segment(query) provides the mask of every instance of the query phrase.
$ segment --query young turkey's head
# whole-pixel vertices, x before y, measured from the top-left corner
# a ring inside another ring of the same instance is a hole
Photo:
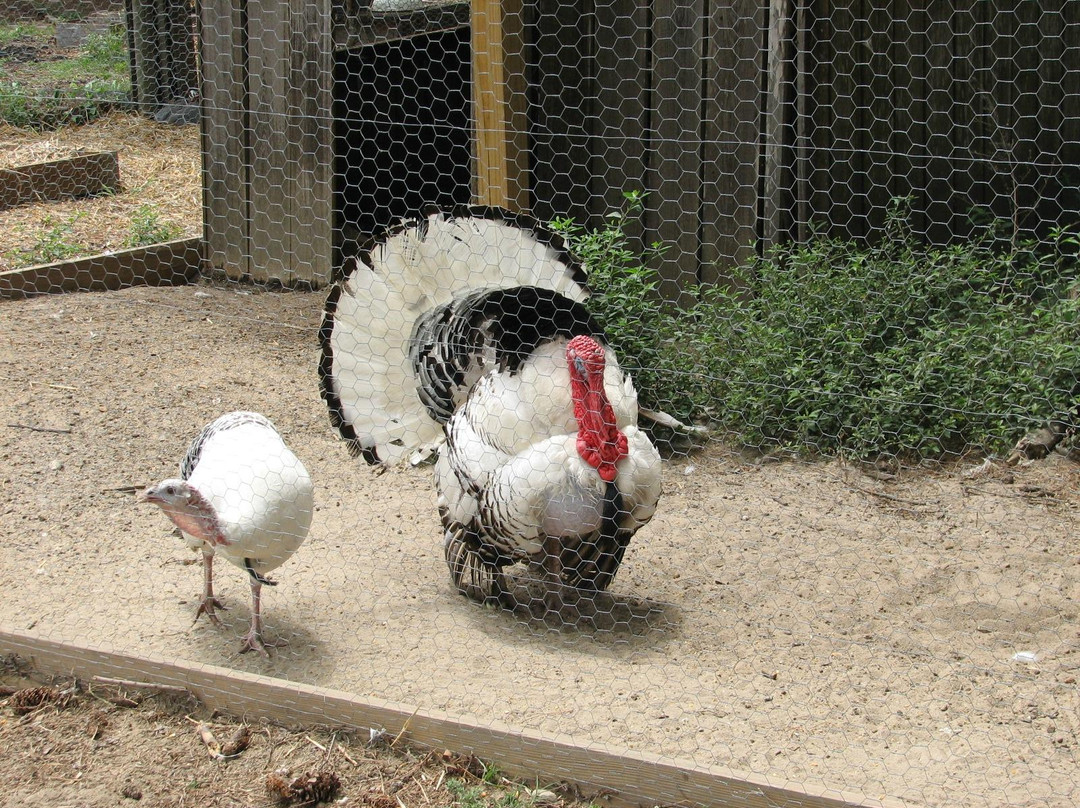
[[[138,501],[158,505],[176,526],[189,535],[215,545],[220,545],[228,543],[221,531],[216,513],[211,505],[196,488],[186,481],[170,478],[148,487],[138,495]]]

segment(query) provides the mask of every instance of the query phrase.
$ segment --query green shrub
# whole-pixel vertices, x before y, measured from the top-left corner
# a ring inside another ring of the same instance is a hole
[[[88,253],[88,248],[84,245],[71,240],[72,227],[80,215],[76,214],[70,218],[62,221],[47,216],[42,223],[42,229],[31,248],[14,252],[10,257],[16,268],[57,262]]]
[[[161,219],[157,211],[149,203],[139,207],[133,215],[125,242],[125,246],[132,248],[162,243],[178,238],[183,229],[176,223]]]
[[[677,313],[656,299],[657,276],[629,250],[622,229],[628,211],[612,215],[601,229],[587,232],[563,221],[556,224],[589,264],[593,307],[625,365],[634,375],[643,403],[685,419],[709,420],[713,427],[746,445],[767,448],[786,447],[809,453],[869,455],[882,452],[924,457],[959,453],[972,449],[996,452],[1006,448],[1035,423],[1070,412],[1080,391],[1080,304],[1076,297],[1076,236],[1059,232],[1050,245],[1011,247],[991,228],[974,240],[945,248],[922,245],[909,230],[904,201],[899,199],[890,210],[882,241],[873,247],[815,234],[804,244],[783,245],[736,269],[731,286],[691,288],[698,303]]]
[[[703,293],[699,310],[713,322],[704,341],[727,348],[712,357],[721,395],[727,404],[722,413],[726,427],[737,430],[746,442],[761,446],[790,445],[815,452],[892,453],[937,456],[976,448],[995,452],[1008,446],[1033,420],[1062,415],[1074,405],[1080,365],[1076,302],[1068,295],[1069,275],[1061,272],[1053,256],[1002,251],[990,231],[980,239],[946,248],[921,246],[908,230],[903,204],[891,210],[884,240],[873,248],[861,248],[853,242],[817,237],[806,244],[780,247],[744,269],[740,279],[750,296],[717,289]]]
[[[639,192],[626,192],[624,208],[609,213],[601,227],[589,230],[568,219],[555,219],[550,226],[567,240],[568,247],[587,265],[589,286],[593,292],[588,306],[602,326],[623,368],[634,377],[642,406],[687,412],[692,409],[691,385],[677,382],[689,364],[672,343],[679,338],[682,327],[677,310],[663,302],[658,292],[660,277],[648,263],[662,253],[661,245],[654,245],[641,254],[634,250],[626,233],[626,225],[642,211],[644,198]]]

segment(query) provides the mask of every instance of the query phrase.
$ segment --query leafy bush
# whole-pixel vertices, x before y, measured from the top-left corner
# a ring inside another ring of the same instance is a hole
[[[1068,273],[1062,273],[1053,256],[1002,251],[989,230],[981,239],[949,247],[919,245],[907,226],[903,204],[892,208],[883,241],[873,248],[862,248],[852,242],[818,237],[805,244],[780,247],[742,270],[743,294],[721,289],[704,290],[698,312],[700,322],[710,322],[703,341],[726,347],[711,356],[726,424],[750,444],[792,446],[818,452],[880,452],[936,456],[978,448],[995,452],[1012,443],[1032,421],[1068,413],[1076,399],[1080,361],[1077,301],[1070,296]]]
[[[174,222],[161,219],[159,214],[149,203],[139,207],[133,215],[125,245],[131,248],[163,243],[178,238],[183,229]]]
[[[58,262],[87,253],[88,247],[71,240],[72,229],[79,215],[77,214],[66,220],[58,220],[51,216],[44,219],[41,232],[37,235],[31,248],[14,252],[10,257],[16,268]]]
[[[677,310],[663,302],[659,294],[659,274],[647,264],[662,253],[662,247],[654,245],[642,254],[635,251],[626,232],[626,225],[642,211],[644,198],[640,192],[626,192],[624,208],[609,213],[601,227],[590,230],[568,219],[555,219],[550,226],[566,239],[568,247],[586,264],[592,296],[588,306],[601,324],[623,368],[633,376],[643,406],[688,412],[692,407],[689,385],[674,383],[672,377],[680,378],[687,363],[672,343],[679,337],[681,326]]]
[[[698,304],[676,313],[657,300],[657,276],[629,250],[622,229],[628,211],[612,215],[600,230],[585,232],[565,222],[556,223],[590,267],[590,282],[596,293],[590,303],[638,385],[643,402],[683,418],[706,419],[747,446],[795,448],[804,452],[938,456],[974,449],[996,452],[1009,446],[1034,423],[1071,411],[1080,387],[1080,304],[1075,293],[1075,237],[1059,233],[1049,250],[1012,249],[990,228],[979,239],[945,248],[921,245],[909,229],[902,199],[891,210],[881,243],[869,248],[842,239],[814,236],[806,243],[781,246],[735,270],[731,286],[692,288]]]

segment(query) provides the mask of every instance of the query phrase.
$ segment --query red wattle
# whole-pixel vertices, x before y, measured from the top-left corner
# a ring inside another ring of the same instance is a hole
[[[604,482],[613,482],[617,475],[616,463],[629,454],[626,436],[617,428],[614,412],[603,388],[604,355],[598,343],[588,338],[577,337],[568,348],[568,362],[570,369],[574,414],[579,426],[577,449],[583,460],[596,469]],[[575,358],[583,360],[587,372],[583,379],[577,369]]]

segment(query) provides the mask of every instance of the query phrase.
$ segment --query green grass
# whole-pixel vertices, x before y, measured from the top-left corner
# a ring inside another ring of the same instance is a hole
[[[130,85],[126,37],[122,31],[112,31],[107,34],[93,34],[89,36],[79,53],[73,58],[43,63],[41,67],[41,76],[45,82],[70,85],[96,82],[117,87]]]
[[[71,240],[73,226],[79,217],[78,213],[65,220],[58,220],[52,217],[46,217],[42,224],[42,229],[37,236],[32,247],[26,250],[17,251],[9,256],[15,268],[53,263],[86,254],[92,250],[86,245]]]
[[[71,58],[49,61],[21,61],[16,58],[0,59],[0,120],[18,127],[46,130],[92,121],[112,108],[129,102],[131,93],[126,38],[122,31],[112,31],[107,34],[90,36],[78,54]],[[0,28],[0,38],[8,36],[9,42],[20,41],[42,44],[52,36],[53,26],[19,25]]]
[[[47,40],[54,35],[55,26],[44,23],[27,23],[21,22],[0,24],[0,47],[9,45],[20,40],[28,39],[42,41]]]
[[[529,793],[516,786],[511,788],[494,788],[485,778],[483,785],[470,786],[458,779],[452,777],[446,781],[446,787],[459,808],[532,808],[534,801]]]

